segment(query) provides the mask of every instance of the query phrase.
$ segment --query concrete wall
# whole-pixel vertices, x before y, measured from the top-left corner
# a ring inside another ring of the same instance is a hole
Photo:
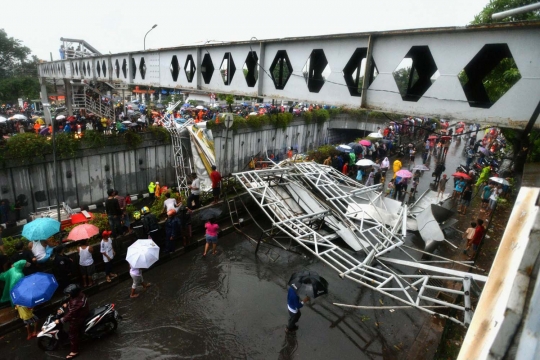
[[[58,186],[61,190],[60,197],[60,202],[64,201],[70,206],[74,208],[92,204],[100,204],[106,197],[107,189],[112,188],[117,189],[123,196],[127,193],[134,194],[148,192],[147,186],[150,181],[160,181],[161,184],[174,185],[176,181],[173,163],[172,144],[154,140],[150,134],[144,134],[144,141],[138,149],[128,149],[125,145],[107,146],[101,149],[81,149],[75,158],[60,160],[57,165],[58,173]],[[28,203],[21,213],[22,218],[41,207],[56,205],[56,187],[53,174],[53,164],[51,155],[44,159],[31,164],[25,165],[12,161],[7,163],[5,168],[0,168],[0,199],[7,199],[12,203],[22,195],[26,197]]]
[[[251,157],[264,157],[264,152],[273,153],[279,161],[285,158],[288,147],[293,147],[301,154],[327,143],[338,143],[334,140],[345,141],[350,141],[359,136],[359,130],[364,130],[368,133],[376,131],[378,126],[383,128],[387,121],[375,118],[367,118],[361,121],[347,114],[341,114],[320,125],[315,123],[306,124],[304,119],[296,117],[285,130],[271,126],[267,126],[257,130],[248,128],[229,132],[225,130],[213,131],[217,165],[219,170],[224,174],[246,170]],[[349,139],[342,133],[348,129],[353,130]],[[337,130],[342,134],[334,134]]]
[[[225,174],[246,170],[249,162],[252,157],[264,157],[265,150],[269,154],[273,153],[278,160],[282,160],[286,155],[286,151],[290,147],[297,149],[299,153],[305,152],[313,149],[325,143],[327,134],[328,122],[321,125],[315,124],[306,124],[303,118],[296,118],[285,130],[271,126],[267,126],[256,130],[250,128],[226,131],[227,130],[213,131],[217,166]],[[229,161],[225,160],[227,157]]]

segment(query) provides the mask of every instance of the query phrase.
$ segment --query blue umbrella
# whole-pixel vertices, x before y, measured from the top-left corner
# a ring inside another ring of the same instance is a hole
[[[47,240],[47,239],[60,231],[60,222],[51,218],[39,218],[34,220],[27,224],[23,226],[22,236],[31,241]]]
[[[55,278],[52,274],[42,273],[38,272],[23,278],[18,282],[15,285],[12,289],[10,295],[14,304],[24,306],[31,308],[46,301],[50,300],[54,293],[58,287],[58,284]]]

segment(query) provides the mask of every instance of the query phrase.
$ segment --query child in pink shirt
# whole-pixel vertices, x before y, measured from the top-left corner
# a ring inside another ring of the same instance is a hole
[[[215,223],[214,219],[209,219],[207,223],[205,224],[206,232],[206,243],[204,252],[203,256],[207,256],[206,255],[209,249],[210,245],[212,245],[212,253],[213,255],[217,254],[216,247],[217,247],[217,243],[219,228],[219,224]]]

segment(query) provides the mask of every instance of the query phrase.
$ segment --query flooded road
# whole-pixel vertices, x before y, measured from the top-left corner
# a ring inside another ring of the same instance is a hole
[[[123,317],[115,334],[100,340],[90,340],[83,343],[79,359],[336,359],[393,359],[405,357],[426,319],[430,321],[427,314],[414,309],[388,310],[361,310],[336,307],[333,303],[376,306],[401,305],[378,293],[347,280],[341,280],[335,272],[309,254],[301,255],[273,248],[271,258],[261,252],[255,257],[253,245],[240,234],[233,233],[219,239],[218,254],[204,259],[200,248],[144,273],[145,280],[154,284],[137,299],[129,298],[131,280],[126,280],[90,298],[91,308],[113,301]],[[316,271],[330,282],[329,295],[314,300],[303,308],[298,332],[294,335],[284,333],[287,320],[286,284],[291,274],[300,270]],[[0,351],[2,359],[49,359],[64,358],[70,352],[67,347],[47,354],[38,349],[35,338],[27,342],[25,329],[20,329],[0,339]],[[445,162],[446,172],[449,178],[460,163],[464,163],[463,147],[466,141],[452,143]],[[430,157],[428,166],[432,169],[421,176],[418,191],[421,195],[431,185],[435,159]],[[260,231],[254,226],[249,226],[244,230],[257,239]],[[449,182],[446,193],[451,192],[454,183]],[[420,151],[415,163],[421,163]],[[404,168],[408,168],[408,161],[403,161]],[[389,170],[387,180],[393,175]]]
[[[336,273],[314,258],[277,249],[273,250],[273,261],[263,253],[255,257],[253,245],[236,232],[219,239],[218,254],[204,259],[200,248],[144,273],[145,280],[152,282],[152,286],[137,299],[129,299],[131,281],[126,280],[90,298],[91,307],[113,301],[125,319],[120,322],[116,333],[102,340],[88,340],[83,343],[79,359],[181,359],[185,358],[218,359],[393,359],[404,355],[417,335],[427,314],[416,310],[361,310],[340,308],[331,303],[374,305],[393,305],[395,302],[355,283],[340,279]],[[304,269],[316,271],[330,282],[330,294],[315,300],[304,306],[296,335],[285,334],[285,325],[288,319],[286,299],[286,283],[293,272]],[[43,359],[64,358],[69,352],[68,347],[47,354],[38,349],[35,338],[27,342],[24,328],[1,338],[0,349],[4,359]],[[251,226],[247,231],[258,236],[258,230]]]

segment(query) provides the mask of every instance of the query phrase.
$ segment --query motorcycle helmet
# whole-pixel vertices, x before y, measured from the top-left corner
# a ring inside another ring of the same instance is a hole
[[[76,296],[80,293],[81,289],[79,285],[75,284],[70,284],[64,289],[63,293],[72,297]]]
[[[134,211],[133,214],[133,218],[136,220],[140,220],[141,217],[141,213],[138,211]]]
[[[144,214],[148,214],[150,211],[148,207],[146,206],[145,206],[141,209],[141,213]]]
[[[172,216],[176,215],[176,210],[174,209],[169,210],[167,212],[167,216]]]

